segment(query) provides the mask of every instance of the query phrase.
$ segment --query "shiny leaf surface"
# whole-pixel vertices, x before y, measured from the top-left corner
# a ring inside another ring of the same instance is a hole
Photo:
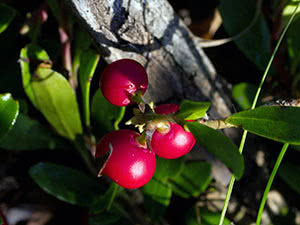
[[[18,115],[19,111],[19,106],[18,102],[13,99],[11,95],[12,94],[7,93],[5,94],[0,94],[0,139],[2,139],[12,127],[14,124]]]
[[[257,135],[277,141],[291,144],[300,145],[300,122],[299,118],[300,114],[300,107],[270,106],[263,106],[257,108],[253,110],[244,111],[234,114],[226,119],[226,122],[240,127],[248,131]]]
[[[218,159],[224,163],[229,169],[231,169],[237,179],[241,178],[244,170],[244,161],[242,156],[239,152],[237,147],[232,142],[229,138],[225,136],[220,132],[201,124],[196,122],[188,123],[186,124],[195,137],[198,143],[211,153]]]

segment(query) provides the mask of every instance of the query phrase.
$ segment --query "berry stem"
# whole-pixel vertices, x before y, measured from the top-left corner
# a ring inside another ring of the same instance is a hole
[[[218,129],[233,128],[233,127],[236,128],[238,127],[229,123],[226,123],[224,119],[216,120],[209,120],[201,119],[196,121],[198,122],[209,127],[214,129]]]
[[[106,210],[109,211],[111,208],[113,202],[117,194],[119,189],[119,185],[115,183],[111,184],[113,185],[113,191],[110,197]]]

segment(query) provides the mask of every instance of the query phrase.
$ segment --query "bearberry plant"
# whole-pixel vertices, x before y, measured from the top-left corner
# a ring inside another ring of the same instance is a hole
[[[144,98],[151,75],[140,62],[130,58],[119,59],[108,64],[100,62],[100,56],[93,46],[87,34],[68,12],[65,5],[58,1],[48,0],[25,17],[21,7],[18,15],[17,11],[6,4],[0,4],[0,35],[8,42],[18,32],[15,55],[19,64],[9,71],[19,75],[18,79],[6,78],[10,81],[19,83],[11,88],[10,83],[0,77],[0,148],[8,151],[35,150],[53,150],[56,156],[54,160],[33,160],[35,164],[30,164],[29,175],[44,191],[62,201],[83,207],[87,219],[83,224],[140,224],[144,222],[156,224],[166,224],[165,219],[161,220],[172,201],[180,200],[189,206],[180,208],[180,215],[187,224],[227,225],[233,223],[225,217],[235,179],[242,179],[245,167],[242,152],[245,143],[247,132],[284,144],[264,193],[257,218],[257,225],[259,225],[267,195],[281,161],[289,145],[300,145],[300,116],[299,100],[277,102],[256,107],[261,89],[283,36],[297,12],[293,4],[287,4],[294,9],[292,16],[288,21],[268,64],[251,107],[249,103],[249,85],[244,83],[233,87],[233,96],[243,110],[224,118],[209,118],[210,103],[183,99],[179,101],[159,103]],[[222,212],[213,211],[204,204],[194,207],[193,203],[201,199],[201,194],[216,191],[213,173],[213,163],[216,159],[225,165],[232,175]],[[278,174],[299,194],[299,183],[293,179],[299,174],[299,167],[287,163]],[[225,128],[241,129],[244,131],[239,149],[221,130]],[[242,40],[237,44],[247,57],[254,60],[258,67],[265,68],[264,57],[254,57],[250,48]],[[294,48],[288,47],[295,77],[294,86],[298,83],[298,62]],[[49,26],[57,33],[50,32],[49,39],[45,40],[43,34],[49,17],[58,24]],[[226,30],[228,28],[226,16],[231,4],[222,3],[220,8]],[[191,155],[204,151],[209,157],[199,160],[193,160]],[[0,214],[3,224],[8,225],[5,214],[0,207]],[[295,32],[288,36],[291,43],[295,44]],[[22,25],[13,24],[16,16],[21,17],[16,23],[22,20]],[[74,158],[80,158],[73,164],[68,161]],[[67,153],[65,158],[59,150]],[[4,54],[3,60],[11,57]],[[144,216],[136,217],[137,212]],[[283,11],[288,14],[288,8]],[[256,35],[253,40],[258,41]]]

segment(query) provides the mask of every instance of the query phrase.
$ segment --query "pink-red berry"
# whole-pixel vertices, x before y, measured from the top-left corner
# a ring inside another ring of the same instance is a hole
[[[111,103],[118,106],[126,106],[132,103],[131,97],[139,91],[144,94],[148,86],[148,79],[147,74],[144,67],[140,64],[134,60],[130,59],[122,59],[114,62],[107,66],[104,70],[101,76],[100,81],[100,87],[103,94],[106,99]]]
[[[138,188],[146,184],[152,177],[154,173],[156,165],[156,160],[154,152],[147,149],[146,145],[141,145],[136,139],[141,135],[134,131],[125,129],[111,132],[107,134],[101,139],[97,145],[96,158],[104,155],[110,149],[109,145],[111,144],[112,148],[112,153],[105,166],[102,172],[103,175],[106,175],[121,186],[125,188],[129,188],[131,189]]]
[[[193,147],[195,143],[195,139],[192,133],[184,130],[179,124],[174,123],[170,122],[169,124],[169,128],[164,131],[161,131],[158,129],[153,133],[151,141],[151,148],[155,153],[157,155],[163,158],[170,159],[174,159],[182,156],[188,153]]]
[[[179,105],[171,103],[169,104],[164,104],[156,106],[154,110],[157,114],[167,115],[171,113],[176,113],[178,110],[179,109]]]
[[[151,141],[151,148],[155,153],[157,155],[163,158],[172,159],[180,157],[188,153],[193,147],[196,141],[192,133],[184,130],[182,126],[170,121],[168,129],[158,129],[153,133]],[[167,115],[172,113],[173,115],[178,111],[180,106],[176,104],[163,104],[158,106],[153,110],[158,114]]]

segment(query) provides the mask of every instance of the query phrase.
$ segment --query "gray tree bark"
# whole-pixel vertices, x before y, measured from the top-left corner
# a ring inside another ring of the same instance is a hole
[[[212,104],[210,115],[215,118],[224,117],[230,115],[230,108],[232,104],[228,92],[228,86],[217,74],[212,64],[203,51],[198,41],[178,17],[170,5],[166,0],[153,0],[149,1],[143,0],[66,0],[72,8],[74,12],[88,30],[95,41],[106,60],[109,63],[121,58],[131,58],[137,60],[146,67],[149,78],[149,87],[145,96],[148,101],[152,100],[156,103],[165,102],[178,102],[183,99],[187,99],[205,101],[210,101]]]

